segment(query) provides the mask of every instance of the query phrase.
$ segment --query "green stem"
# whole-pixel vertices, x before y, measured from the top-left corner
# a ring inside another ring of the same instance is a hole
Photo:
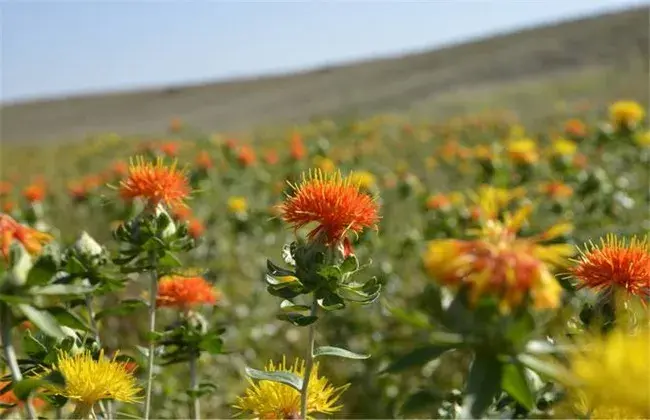
[[[144,419],[148,420],[150,417],[152,398],[153,374],[155,355],[156,341],[154,336],[156,319],[156,306],[158,282],[158,276],[156,268],[156,257],[154,253],[150,253],[150,260],[152,267],[150,274],[149,309],[149,341],[148,358],[147,381]]]
[[[308,350],[305,361],[305,371],[303,377],[303,383],[301,391],[301,419],[306,420],[307,418],[308,388],[313,367],[313,355],[315,339],[315,323],[309,324],[308,342]],[[314,295],[314,300],[312,304],[310,316],[315,316],[317,311],[318,306],[316,297]]]
[[[195,420],[200,419],[200,401],[197,395],[194,393],[198,391],[198,374],[197,370],[198,356],[192,351],[189,361],[190,390],[193,391],[190,400],[190,417]]]
[[[76,404],[74,412],[71,414],[70,419],[94,419],[95,415],[93,411],[93,407],[91,404],[81,403],[81,402]]]
[[[86,307],[88,314],[90,325],[94,338],[97,344],[101,346],[101,342],[98,327],[95,318],[94,310],[92,304],[92,294],[85,294],[85,301]],[[101,400],[99,403],[100,412],[103,418],[110,420],[111,418],[112,405],[112,401],[107,400],[105,405]]]
[[[10,370],[13,382],[16,383],[23,379],[17,360],[17,357],[13,345],[11,332],[13,323],[11,310],[7,304],[0,304],[0,322],[2,330],[2,341],[6,362]],[[36,419],[37,416],[29,398],[24,405],[28,419]]]

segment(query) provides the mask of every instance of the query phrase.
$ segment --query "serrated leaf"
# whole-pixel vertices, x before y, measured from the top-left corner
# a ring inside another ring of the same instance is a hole
[[[36,357],[39,355],[43,355],[47,354],[47,350],[46,346],[39,341],[33,336],[28,329],[22,339],[23,345],[23,350],[31,357]]]
[[[501,390],[501,384],[503,368],[501,364],[496,356],[492,354],[477,353],[472,363],[466,385],[466,392],[461,413],[461,418],[470,419],[481,418]]]
[[[520,404],[528,410],[531,410],[535,405],[535,397],[531,388],[531,385],[526,375],[525,368],[520,363],[506,364],[503,369],[502,388],[505,391]]]
[[[384,373],[394,373],[418,366],[421,366],[439,357],[444,353],[454,347],[447,345],[427,345],[415,349],[399,357],[381,372]]]
[[[26,284],[32,286],[47,284],[57,271],[57,264],[52,258],[47,256],[43,256],[36,261],[29,272]]]
[[[344,300],[339,296],[324,290],[325,296],[321,297],[317,299],[317,304],[326,311],[330,311],[344,308],[345,304]]]
[[[322,346],[315,349],[313,355],[314,358],[324,356],[331,356],[344,358],[351,359],[367,359],[371,356],[367,354],[361,354],[350,351],[342,348],[331,346]]]
[[[268,372],[257,370],[246,366],[246,374],[250,377],[254,379],[261,380],[266,380],[283,384],[287,385],[300,392],[302,388],[303,384],[303,379],[297,375],[291,372],[282,371]]]
[[[46,311],[39,309],[27,304],[18,304],[17,307],[20,312],[39,329],[44,333],[54,338],[61,339],[66,336],[56,320],[51,314]]]

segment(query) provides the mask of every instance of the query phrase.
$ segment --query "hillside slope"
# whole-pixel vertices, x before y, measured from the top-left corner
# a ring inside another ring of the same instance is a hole
[[[83,138],[87,135],[110,131],[123,134],[156,133],[164,129],[173,117],[179,117],[190,125],[203,129],[223,131],[242,130],[267,124],[280,124],[304,121],[314,117],[402,110],[418,107],[460,90],[466,96],[471,96],[472,90],[553,75],[595,69],[613,69],[625,78],[630,66],[637,66],[631,90],[643,99],[648,93],[647,69],[650,45],[649,8],[644,7],[505,35],[433,51],[351,64],[292,75],[127,93],[107,94],[56,100],[39,101],[4,106],[1,115],[2,142],[33,142]]]

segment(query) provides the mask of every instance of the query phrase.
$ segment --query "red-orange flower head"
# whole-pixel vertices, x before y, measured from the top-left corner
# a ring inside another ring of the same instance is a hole
[[[447,210],[451,208],[451,202],[448,197],[443,194],[436,194],[428,197],[425,204],[426,204],[427,209],[432,210]]]
[[[582,138],[586,136],[587,132],[587,128],[585,124],[581,120],[577,119],[571,119],[566,122],[564,128],[565,133],[570,137],[576,139]]]
[[[308,234],[310,241],[319,238],[328,246],[340,244],[348,231],[359,233],[365,228],[371,228],[376,229],[379,220],[378,205],[375,199],[361,191],[359,185],[353,183],[351,177],[343,178],[340,172],[325,174],[319,170],[310,170],[308,174],[303,174],[302,182],[297,185],[290,184],[294,191],[285,201],[280,208],[283,220],[291,225],[296,230],[313,222],[319,225]]]
[[[248,145],[244,145],[239,149],[238,160],[242,166],[247,167],[252,166],[256,161],[256,156],[254,151],[252,147]]]
[[[293,160],[300,160],[304,158],[306,154],[306,151],[300,133],[294,132],[291,137],[290,154]]]
[[[179,148],[179,147],[178,143],[170,141],[171,142],[164,142],[164,143],[160,145],[159,150],[164,154],[169,157],[173,157],[177,156]]]
[[[44,198],[45,194],[45,189],[43,185],[39,183],[35,183],[27,186],[23,191],[23,195],[29,203],[41,202]]]
[[[271,149],[266,152],[264,157],[265,161],[268,165],[274,165],[278,163],[279,159],[277,152],[273,149]]]
[[[620,288],[633,295],[646,299],[650,298],[650,243],[647,235],[641,239],[633,237],[628,245],[626,240],[617,238],[614,234],[609,234],[605,239],[601,238],[601,246],[596,246],[591,242],[576,260],[576,265],[570,269],[571,274],[579,281],[578,286],[582,288],[586,287],[591,289],[600,290],[611,288]]]
[[[196,276],[186,277],[178,275],[162,277],[158,286],[157,307],[170,307],[185,311],[202,304],[216,304],[221,297],[219,292],[212,287],[203,277]]]
[[[188,197],[190,193],[190,187],[184,170],[178,170],[175,161],[169,166],[164,165],[163,158],[158,157],[155,163],[146,161],[144,157],[139,156],[131,161],[128,178],[120,183],[120,194],[125,200],[129,200],[139,197],[146,199],[150,207],[155,207],[161,202],[171,207],[175,205],[183,205],[184,199]]]
[[[124,177],[127,173],[128,171],[128,167],[127,163],[121,160],[115,160],[111,165],[111,173],[112,171],[114,177],[116,178],[120,178]]]
[[[200,151],[195,160],[196,164],[199,169],[206,170],[210,169],[213,165],[212,159],[209,153],[205,150],[201,150],[203,151]]]
[[[191,237],[195,239],[197,239],[201,237],[205,231],[205,227],[200,219],[195,218],[191,218],[189,221],[188,226],[188,231]]]
[[[52,240],[52,236],[46,233],[41,232],[19,223],[8,215],[0,212],[0,251],[5,259],[8,259],[11,244],[15,239],[22,244],[29,253],[33,255],[41,252],[43,244],[50,242]]]
[[[11,183],[7,181],[0,181],[0,197],[8,196],[11,192],[13,188],[13,187]]]
[[[24,402],[18,399],[13,390],[8,390],[10,391],[5,392],[0,395],[0,404],[13,405],[13,407],[5,409],[0,409],[0,414],[5,415],[15,410],[24,406]],[[33,407],[37,410],[40,411],[45,407],[46,403],[43,399],[39,398],[34,398],[31,402]],[[11,384],[8,382],[0,382],[0,393],[3,389]]]

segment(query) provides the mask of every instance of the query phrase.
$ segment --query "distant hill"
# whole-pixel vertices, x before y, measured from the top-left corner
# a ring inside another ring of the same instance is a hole
[[[34,142],[82,138],[93,133],[116,132],[123,134],[159,133],[165,129],[172,118],[178,117],[190,125],[206,130],[225,131],[245,130],[263,125],[302,122],[314,117],[408,110],[460,91],[467,97],[487,86],[505,86],[550,75],[573,73],[596,69],[614,70],[624,80],[631,66],[635,67],[635,81],[628,81],[630,91],[645,99],[648,93],[648,56],[650,49],[650,7],[644,7],[536,28],[436,50],[321,69],[298,74],[125,93],[111,93],[81,97],[29,102],[4,106],[0,115],[2,142]]]

